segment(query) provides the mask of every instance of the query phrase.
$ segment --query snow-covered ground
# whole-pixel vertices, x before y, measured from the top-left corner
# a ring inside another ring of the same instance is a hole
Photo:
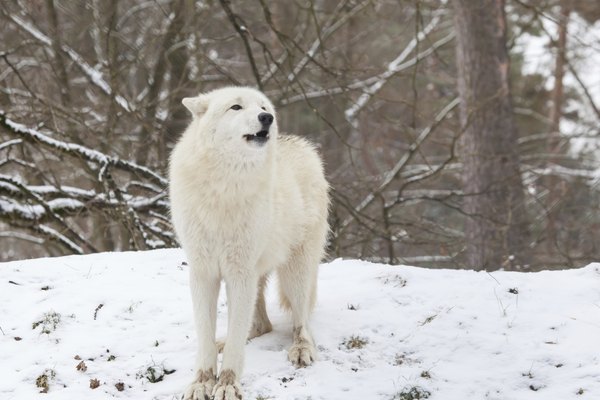
[[[292,339],[288,317],[278,309],[274,284],[269,288],[268,305],[274,331],[249,343],[242,385],[247,399],[402,399],[426,398],[443,400],[474,399],[599,399],[600,391],[600,264],[592,264],[583,269],[535,273],[483,272],[426,269],[403,266],[387,266],[340,259],[320,267],[319,300],[311,321],[320,353],[320,360],[309,368],[296,370],[286,361],[286,350]],[[195,346],[190,297],[187,288],[188,270],[180,249],[132,253],[113,253],[0,263],[0,399],[177,399],[192,377]],[[225,297],[221,299],[219,313],[219,335],[226,333]],[[46,375],[49,393],[39,394]],[[99,387],[90,389],[91,379],[98,379]]]

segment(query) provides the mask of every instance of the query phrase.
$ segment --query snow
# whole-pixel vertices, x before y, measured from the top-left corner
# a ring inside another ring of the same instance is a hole
[[[78,53],[71,49],[63,45],[63,48],[69,56],[83,71],[89,78],[92,82],[108,95],[113,95],[112,90],[109,85],[104,79],[101,72],[95,69],[88,64]],[[125,111],[129,112],[131,111],[131,107],[125,98],[120,95],[115,95],[115,100]]]
[[[0,199],[0,212],[7,214],[17,214],[20,218],[30,220],[34,220],[40,217],[45,211],[42,206],[36,206],[28,204],[21,204],[11,199],[2,196]]]
[[[7,126],[8,126],[16,132],[26,134],[30,136],[36,140],[45,142],[52,146],[67,152],[77,152],[83,154],[88,158],[93,160],[101,164],[105,164],[109,163],[108,157],[102,153],[84,146],[72,143],[61,141],[50,137],[34,129],[29,128],[22,124],[18,123],[6,118],[5,121]]]
[[[339,259],[320,267],[318,303],[312,318],[312,327],[321,357],[312,367],[296,370],[286,360],[286,350],[292,340],[290,318],[277,308],[276,285],[270,284],[267,302],[274,331],[250,342],[246,347],[246,369],[241,382],[247,399],[395,399],[415,386],[431,393],[430,399],[600,399],[600,290],[600,263],[579,269],[533,273],[436,270]],[[175,399],[193,376],[195,344],[187,270],[181,250],[173,249],[143,252],[111,253],[0,263],[0,399]],[[139,375],[152,366],[176,371],[154,384]],[[224,293],[219,304],[218,335],[223,336],[227,327]],[[50,392],[40,395],[35,382],[48,369]],[[362,348],[348,349],[345,343],[353,336],[366,340]],[[77,370],[77,355],[86,364],[86,370]],[[90,379],[98,379],[101,385],[94,390],[89,387]],[[114,384],[124,382],[124,391],[118,391]],[[32,329],[32,324],[44,319],[48,320]]]
[[[12,139],[14,140],[9,140],[2,143],[0,143],[0,150],[2,150],[9,147],[13,145],[20,144],[22,143],[22,139]]]

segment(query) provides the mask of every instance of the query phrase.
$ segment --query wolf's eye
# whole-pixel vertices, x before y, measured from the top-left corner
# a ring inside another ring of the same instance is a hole
[[[265,107],[264,106],[260,108],[263,109],[261,110],[267,111]]]
[[[238,104],[236,104],[232,106],[229,108],[233,110],[238,110],[242,109],[242,106]]]

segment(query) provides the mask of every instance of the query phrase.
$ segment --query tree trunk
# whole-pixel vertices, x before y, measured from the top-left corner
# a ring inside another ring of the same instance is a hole
[[[161,46],[157,54],[158,57],[155,65],[151,82],[148,90],[147,103],[144,112],[148,121],[140,133],[140,141],[143,145],[138,148],[136,156],[136,161],[142,165],[152,165],[156,166],[160,165],[160,161],[158,157],[165,154],[159,153],[158,148],[161,145],[160,140],[161,133],[157,131],[158,127],[157,120],[157,112],[159,107],[161,91],[168,69],[168,51],[175,42],[177,36],[183,27],[182,24],[184,5],[184,0],[177,0],[172,3],[171,10],[172,16],[162,40]],[[150,158],[150,153],[149,148],[155,148],[157,159],[153,164]]]
[[[561,11],[560,18],[558,22],[558,40],[556,44],[557,51],[555,64],[554,79],[554,87],[552,93],[552,106],[550,112],[550,118],[551,122],[549,138],[547,142],[547,150],[550,157],[548,161],[550,165],[557,162],[555,155],[559,154],[561,146],[560,133],[560,121],[562,116],[563,94],[563,80],[566,61],[567,31],[567,26],[571,10],[571,1],[562,0],[561,5]],[[558,248],[557,223],[559,203],[562,195],[557,187],[558,181],[555,176],[551,175],[546,177],[544,184],[548,191],[546,204],[547,212],[546,236],[547,235],[546,247],[549,253],[555,253]]]
[[[461,101],[461,124],[463,129],[461,148],[463,167],[464,210],[469,217],[465,225],[466,260],[469,267],[477,269],[496,269],[502,267],[508,268],[527,264],[528,235],[524,203],[523,187],[520,175],[517,141],[518,135],[513,116],[509,82],[510,69],[506,43],[506,27],[503,0],[453,0],[457,38],[458,89]]]
[[[71,105],[71,97],[69,81],[62,50],[62,44],[60,28],[60,21],[59,23],[55,7],[54,0],[46,0],[46,6],[52,41],[53,54],[56,68],[56,72],[60,86],[59,91],[61,98],[62,104],[67,107]],[[71,131],[70,134],[74,134]]]

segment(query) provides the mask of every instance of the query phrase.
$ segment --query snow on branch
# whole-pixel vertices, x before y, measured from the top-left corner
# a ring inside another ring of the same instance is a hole
[[[20,139],[14,139],[1,143],[0,146],[0,150],[2,150],[10,147],[11,146],[17,145],[22,143],[23,141]]]
[[[371,0],[365,0],[356,5],[345,14],[338,18],[338,13],[342,8],[346,7],[346,3],[340,2],[337,9],[333,13],[333,17],[329,20],[319,36],[319,38],[314,41],[305,55],[296,65],[291,73],[289,74],[287,78],[289,82],[293,82],[321,47],[325,40],[351,19],[351,18],[368,5],[371,4]]]
[[[107,238],[113,232],[104,232],[96,226],[98,221],[114,221],[121,239],[107,239],[112,242],[124,243],[124,249],[146,249],[177,246],[177,242],[172,230],[168,213],[169,208],[166,188],[167,180],[153,170],[130,161],[121,159],[82,145],[57,139],[48,134],[11,120],[0,109],[0,130],[18,138],[5,141],[0,148],[5,148],[17,144],[33,144],[35,149],[33,160],[16,160],[17,165],[26,165],[42,171],[36,160],[56,159],[57,155],[66,161],[80,165],[74,179],[63,185],[52,172],[36,174],[35,180],[42,179],[42,184],[31,185],[14,170],[10,174],[0,174],[0,221],[44,241],[50,241],[62,247],[65,252],[78,254],[98,251],[104,245],[101,238]],[[84,168],[74,159],[83,160],[88,165]],[[83,187],[73,187],[72,182]],[[61,156],[70,155],[72,159]]]
[[[113,92],[109,84],[104,79],[101,72],[95,69],[87,63],[81,55],[67,45],[63,44],[61,48],[88,78],[92,83],[103,91],[107,95],[111,97],[114,95],[114,98],[116,102],[121,108],[127,112],[133,111],[133,107],[130,104],[124,97]],[[47,46],[51,46],[52,40],[45,34],[28,22],[15,15],[7,14],[8,17],[18,26],[24,30],[37,40]]]
[[[600,169],[595,170],[587,169],[581,169],[569,168],[557,164],[553,165],[550,165],[544,168],[534,168],[532,167],[526,168],[528,171],[538,175],[543,176],[551,175],[560,176],[564,178],[581,178],[590,180],[592,184],[593,183],[600,178]]]
[[[91,162],[98,164],[102,167],[114,166],[117,168],[129,171],[143,176],[149,179],[154,183],[163,187],[167,186],[168,180],[148,168],[129,161],[122,160],[116,157],[107,155],[96,150],[77,144],[58,140],[44,134],[39,131],[13,121],[6,117],[6,114],[0,109],[0,126],[4,127],[10,132],[19,136],[23,139],[27,141],[41,144],[47,147],[51,147],[64,153],[79,157]]]
[[[81,236],[78,232],[71,228],[61,216],[53,210],[51,205],[40,195],[32,192],[25,185],[15,178],[0,175],[0,181],[5,183],[13,187],[25,195],[30,202],[24,206],[5,196],[0,197],[0,217],[7,218],[5,217],[15,216],[19,219],[33,222],[37,222],[38,212],[40,211],[40,207],[50,220],[55,223],[61,228],[61,232],[67,233],[74,239],[93,252],[97,251],[95,247]],[[38,229],[38,225],[34,224],[29,226],[36,230]],[[68,247],[72,250],[76,249],[69,244]],[[71,239],[67,239],[72,243],[75,244]],[[80,245],[76,245],[77,248],[81,249]],[[61,233],[61,236],[67,237]],[[60,241],[66,243],[61,239]]]
[[[10,216],[32,221],[41,221],[50,219],[51,215],[47,211],[63,216],[85,215],[94,210],[110,210],[124,203],[134,212],[145,212],[151,209],[167,214],[168,210],[167,193],[162,193],[152,197],[138,196],[132,196],[125,193],[121,202],[112,196],[90,190],[85,190],[71,187],[33,186],[24,184],[14,177],[0,174],[0,216],[8,217]],[[37,199],[43,199],[45,206],[39,205],[32,205],[26,201],[31,198],[29,193]],[[28,192],[23,192],[20,187],[26,187]]]
[[[14,231],[4,231],[0,232],[0,237],[17,239],[26,241],[40,245],[44,244],[45,240],[32,235],[29,235],[22,232]]]
[[[352,126],[356,126],[356,116],[374,95],[382,88],[389,78],[398,72],[400,68],[404,68],[403,63],[406,59],[413,51],[417,47],[418,43],[424,39],[433,29],[437,27],[441,20],[441,16],[438,14],[430,21],[428,25],[424,28],[414,37],[397,57],[389,63],[386,70],[378,76],[374,83],[371,84],[358,99],[355,104],[345,110],[345,116]],[[447,36],[444,40],[448,41],[454,37]]]
[[[374,76],[354,82],[346,86],[342,87],[325,88],[313,91],[309,91],[284,99],[279,103],[286,105],[299,101],[344,93],[349,91],[358,90],[362,90],[371,85],[386,81],[393,76],[407,69],[412,67],[433,53],[440,48],[454,40],[455,34],[453,30],[450,33],[434,43],[427,49],[419,53],[414,57],[398,65],[393,70],[387,70]]]
[[[67,237],[61,233],[54,229],[48,226],[44,225],[39,225],[34,229],[41,233],[47,237],[51,240],[58,242],[66,247],[76,254],[83,254],[85,253],[83,249]]]

